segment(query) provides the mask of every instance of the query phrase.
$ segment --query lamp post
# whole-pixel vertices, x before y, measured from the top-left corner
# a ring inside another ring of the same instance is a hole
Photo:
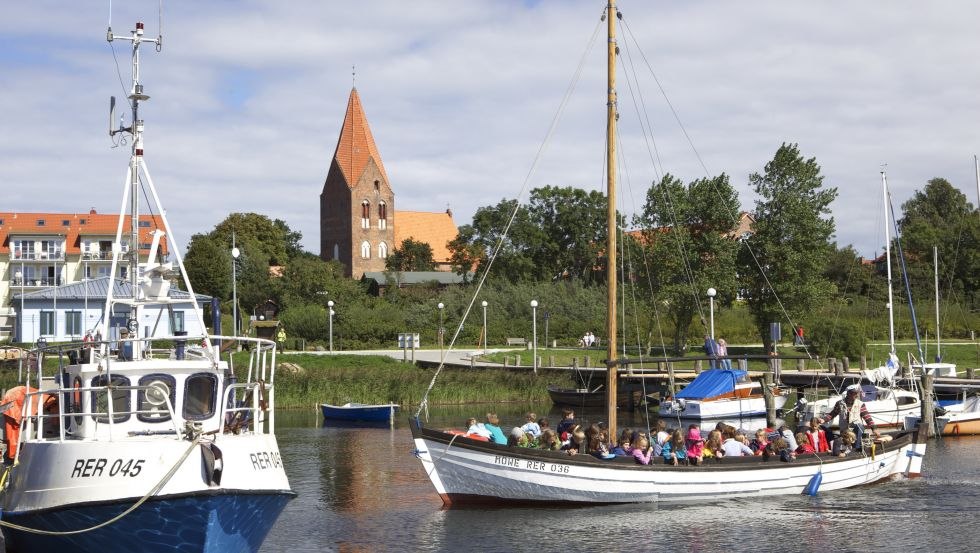
[[[329,300],[327,303],[329,311],[329,351],[333,353],[333,340],[332,323],[335,312],[333,308],[334,304],[334,300]]]
[[[716,340],[715,339],[714,323],[713,312],[714,309],[713,304],[714,297],[716,296],[716,290],[712,287],[707,290],[707,296],[709,297],[710,331],[710,336],[712,341]]]
[[[232,248],[231,252],[232,258],[233,301],[233,337],[237,337],[238,323],[237,287],[237,260],[240,255],[240,250],[235,245],[235,235],[233,231]]]
[[[532,316],[533,350],[533,368],[535,375],[537,372],[537,341],[536,318],[536,312],[538,304],[537,300],[531,300],[530,305],[532,308]]]
[[[14,274],[19,281],[21,290],[20,299],[20,312],[18,316],[19,328],[18,337],[18,341],[23,342],[24,340],[24,326],[25,322],[24,309],[24,275],[23,270],[19,270]]]
[[[483,310],[483,327],[484,355],[488,354],[487,353],[487,307],[488,303],[485,299],[481,303]]]
[[[439,312],[440,322],[438,330],[438,336],[440,351],[440,363],[444,362],[444,356],[443,341],[444,337],[443,324],[443,315],[444,303],[440,302],[437,305]]]

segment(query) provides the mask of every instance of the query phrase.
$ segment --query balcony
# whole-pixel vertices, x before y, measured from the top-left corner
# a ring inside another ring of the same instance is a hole
[[[64,250],[60,249],[45,251],[27,251],[15,249],[11,251],[11,261],[65,261],[65,255]]]
[[[111,250],[103,250],[105,251],[89,252],[82,252],[82,261],[111,261],[113,256]],[[123,254],[127,253],[124,250]]]
[[[12,277],[10,280],[10,288],[11,290],[23,288],[40,288],[58,286],[64,283],[64,279],[51,277],[35,277],[29,276],[25,278]]]

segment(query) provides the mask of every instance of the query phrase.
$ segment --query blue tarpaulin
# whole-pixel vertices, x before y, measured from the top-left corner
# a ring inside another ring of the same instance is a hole
[[[737,382],[742,380],[748,375],[746,370],[712,369],[701,373],[689,384],[676,394],[676,398],[694,399],[698,400],[713,397],[733,391]]]

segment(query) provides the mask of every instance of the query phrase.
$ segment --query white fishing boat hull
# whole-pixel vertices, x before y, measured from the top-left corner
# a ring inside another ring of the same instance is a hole
[[[661,403],[659,413],[660,417],[673,417],[711,419],[738,418],[767,415],[764,397],[737,398],[703,400],[690,399],[684,400],[669,400]],[[782,409],[787,402],[788,392],[784,391],[773,396],[775,409]]]
[[[843,459],[828,456],[803,458],[785,464],[777,459],[765,461],[760,457],[725,459],[699,466],[669,466],[657,461],[647,466],[637,464],[630,458],[603,461],[588,455],[570,456],[564,453],[503,446],[475,441],[420,427],[417,421],[411,421],[417,455],[436,490],[447,505],[471,503],[587,503],[694,502],[719,499],[801,494],[818,472],[822,474],[821,491],[837,490],[894,478],[919,476],[926,447],[924,432],[908,433],[874,455],[853,454]]]

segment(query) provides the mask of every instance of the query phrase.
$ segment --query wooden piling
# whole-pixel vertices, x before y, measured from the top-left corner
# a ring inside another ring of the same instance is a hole
[[[585,356],[585,362],[584,366],[587,367],[592,367],[592,363],[591,358],[590,356]]]
[[[843,372],[850,372],[849,358],[845,356],[845,357],[842,358],[842,364]]]
[[[694,369],[695,374],[700,374],[702,371],[702,364],[701,360],[695,360]]]
[[[765,407],[766,411],[767,425],[774,428],[776,420],[776,411],[772,388],[774,380],[772,373],[766,373],[763,377],[763,387],[762,385]]]
[[[965,378],[968,379],[973,379],[974,377],[974,369],[972,368],[966,368]]]
[[[521,356],[519,355],[515,355],[515,366],[520,367],[521,365]]]
[[[797,359],[797,371],[802,372],[805,370],[805,359],[799,358],[801,359]]]
[[[549,358],[549,367],[555,367],[556,365],[556,359],[554,355],[550,355]]]
[[[860,368],[862,372],[868,368],[867,363],[867,359],[865,355],[861,355],[860,358]]]
[[[936,434],[936,430],[935,426],[933,400],[933,389],[934,375],[930,374],[925,374],[921,376],[922,390],[921,413],[921,424],[925,425],[928,437],[933,438]]]

